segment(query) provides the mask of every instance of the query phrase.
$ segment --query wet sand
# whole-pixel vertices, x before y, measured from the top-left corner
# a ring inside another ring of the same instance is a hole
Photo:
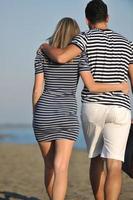
[[[33,144],[28,145],[16,144],[6,144],[0,143],[0,200],[15,200],[13,199],[22,200],[48,200],[48,198],[43,185],[43,162],[40,151],[37,145]],[[86,151],[78,150],[74,150],[73,152],[69,170],[69,181],[67,195],[66,200],[94,200],[91,188],[89,181],[88,174],[89,161],[88,160]],[[123,185],[120,200],[133,200],[133,180],[123,173]]]

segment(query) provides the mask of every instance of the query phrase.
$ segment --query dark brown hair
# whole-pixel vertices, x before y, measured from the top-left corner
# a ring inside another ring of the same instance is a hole
[[[108,12],[107,5],[101,0],[93,0],[89,2],[86,7],[85,12],[86,17],[92,24],[96,24],[98,22],[106,21],[106,20],[108,16]]]

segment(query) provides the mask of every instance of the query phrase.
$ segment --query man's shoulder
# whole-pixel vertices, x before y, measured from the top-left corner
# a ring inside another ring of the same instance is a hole
[[[127,43],[128,44],[132,43],[131,42],[128,38],[125,37],[127,36],[125,36],[120,33],[113,31],[112,32],[112,33],[114,37],[115,38],[123,41]]]
[[[80,36],[86,40],[87,41],[89,40],[87,39],[95,40],[103,38],[108,40],[109,39],[115,41],[119,43],[119,42],[124,44],[128,46],[129,47],[133,46],[133,42],[132,42],[123,35],[120,33],[114,31],[110,29],[101,30],[99,29],[92,29],[90,30],[84,31],[80,33]]]

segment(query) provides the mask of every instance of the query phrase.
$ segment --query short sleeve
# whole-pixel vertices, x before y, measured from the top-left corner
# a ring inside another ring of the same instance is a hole
[[[86,49],[87,39],[85,33],[81,33],[79,34],[72,39],[71,44],[73,44],[77,46],[83,51],[87,50]]]
[[[79,72],[84,71],[90,71],[90,68],[88,58],[86,54],[84,53],[82,53],[79,63]]]
[[[44,59],[44,55],[40,49],[38,49],[36,53],[35,61],[34,62],[35,74],[42,73],[43,73]]]
[[[130,64],[133,64],[133,42],[130,43],[131,47],[131,53]]]

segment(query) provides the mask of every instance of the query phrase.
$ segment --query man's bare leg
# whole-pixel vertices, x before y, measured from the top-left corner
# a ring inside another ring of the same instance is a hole
[[[111,159],[107,159],[106,161],[107,171],[107,175],[105,185],[105,199],[108,200],[118,200],[120,195],[122,180],[121,181],[122,177],[122,171],[121,173],[122,162],[118,160]]]

